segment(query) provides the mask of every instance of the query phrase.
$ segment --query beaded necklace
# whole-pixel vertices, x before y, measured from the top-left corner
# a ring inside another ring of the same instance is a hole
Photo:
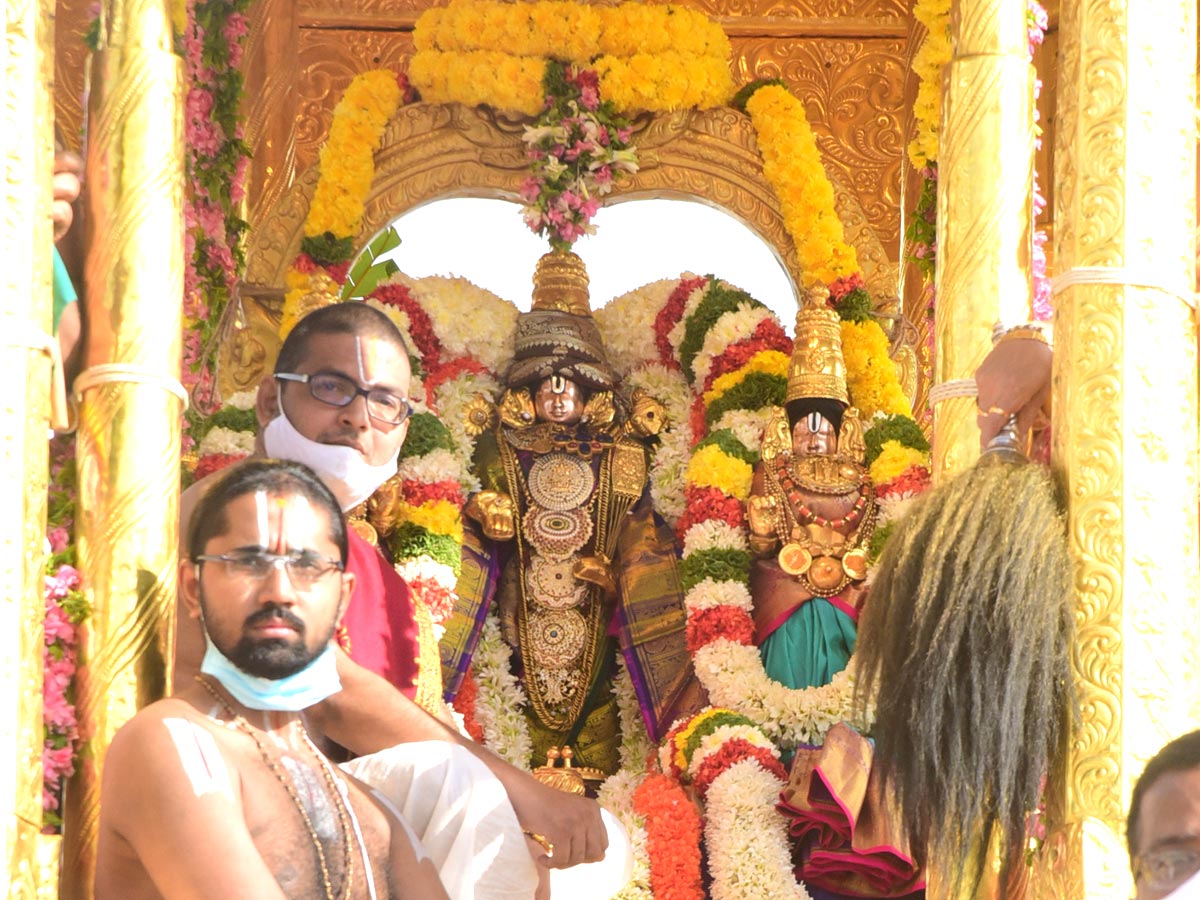
[[[256,732],[243,717],[234,710],[226,698],[203,676],[196,676],[196,680],[222,707],[236,728],[249,736],[256,746],[263,762],[285,789],[304,822],[317,855],[325,892],[326,900],[334,900],[334,893],[324,849],[312,820],[301,800],[291,779],[282,769]],[[344,852],[345,889],[341,900],[350,900],[353,883],[353,844],[348,812],[345,803],[327,763],[313,744],[302,724],[300,724],[301,735],[307,746],[316,756],[320,769],[329,788],[337,814],[343,838]]]

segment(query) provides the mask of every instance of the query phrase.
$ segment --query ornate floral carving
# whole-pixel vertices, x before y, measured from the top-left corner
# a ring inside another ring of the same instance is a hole
[[[298,108],[285,114],[295,116],[295,151],[297,171],[302,171],[316,162],[320,148],[328,133],[334,107],[355,75],[370,69],[384,67],[403,70],[413,50],[411,32],[359,30],[351,31],[301,28],[298,49],[299,76],[296,91]]]
[[[737,79],[781,78],[802,98],[830,175],[855,195],[870,225],[882,243],[887,260],[898,258],[900,219],[900,182],[904,140],[906,41],[895,38],[863,40],[812,38],[758,38],[734,40]]]
[[[908,12],[908,4],[901,0],[690,0],[687,5],[718,17],[772,17],[780,19],[845,19],[849,18],[894,20],[904,18]]]

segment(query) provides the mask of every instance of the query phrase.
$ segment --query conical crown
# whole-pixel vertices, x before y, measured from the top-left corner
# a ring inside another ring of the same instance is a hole
[[[832,399],[848,405],[849,400],[846,382],[846,372],[842,349],[840,319],[836,311],[827,305],[828,290],[821,285],[807,291],[801,308],[797,315],[794,346],[790,363],[785,399],[787,403],[800,399]]]
[[[535,269],[532,302],[532,310],[556,310],[574,315],[590,317],[589,292],[589,277],[582,259],[572,252],[552,252],[540,257]]]
[[[562,375],[592,390],[609,390],[616,384],[615,375],[608,363],[601,336],[589,307],[588,276],[583,261],[573,253],[556,251],[541,257],[535,270],[532,309],[519,317],[514,342],[514,356],[506,377],[508,387],[520,387],[554,375]]]

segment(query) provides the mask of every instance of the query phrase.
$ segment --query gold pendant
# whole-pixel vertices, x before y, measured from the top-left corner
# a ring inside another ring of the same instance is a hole
[[[844,575],[841,564],[836,558],[825,556],[815,558],[807,572],[808,578],[815,587],[822,592],[836,589],[842,582]]]
[[[793,542],[787,544],[779,551],[778,562],[781,569],[788,574],[794,576],[799,576],[808,571],[813,561],[810,552],[799,544]]]
[[[847,552],[842,559],[842,566],[847,576],[856,581],[860,581],[866,578],[867,570],[867,556],[865,551],[861,549],[856,549]]]

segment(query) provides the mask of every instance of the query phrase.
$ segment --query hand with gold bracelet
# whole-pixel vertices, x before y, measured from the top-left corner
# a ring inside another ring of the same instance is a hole
[[[1034,327],[1022,326],[1010,330],[1001,337],[975,373],[981,446],[985,448],[1012,415],[1017,415],[1018,433],[1022,442],[1039,421],[1047,421],[1050,412],[1052,350],[1044,334]]]

